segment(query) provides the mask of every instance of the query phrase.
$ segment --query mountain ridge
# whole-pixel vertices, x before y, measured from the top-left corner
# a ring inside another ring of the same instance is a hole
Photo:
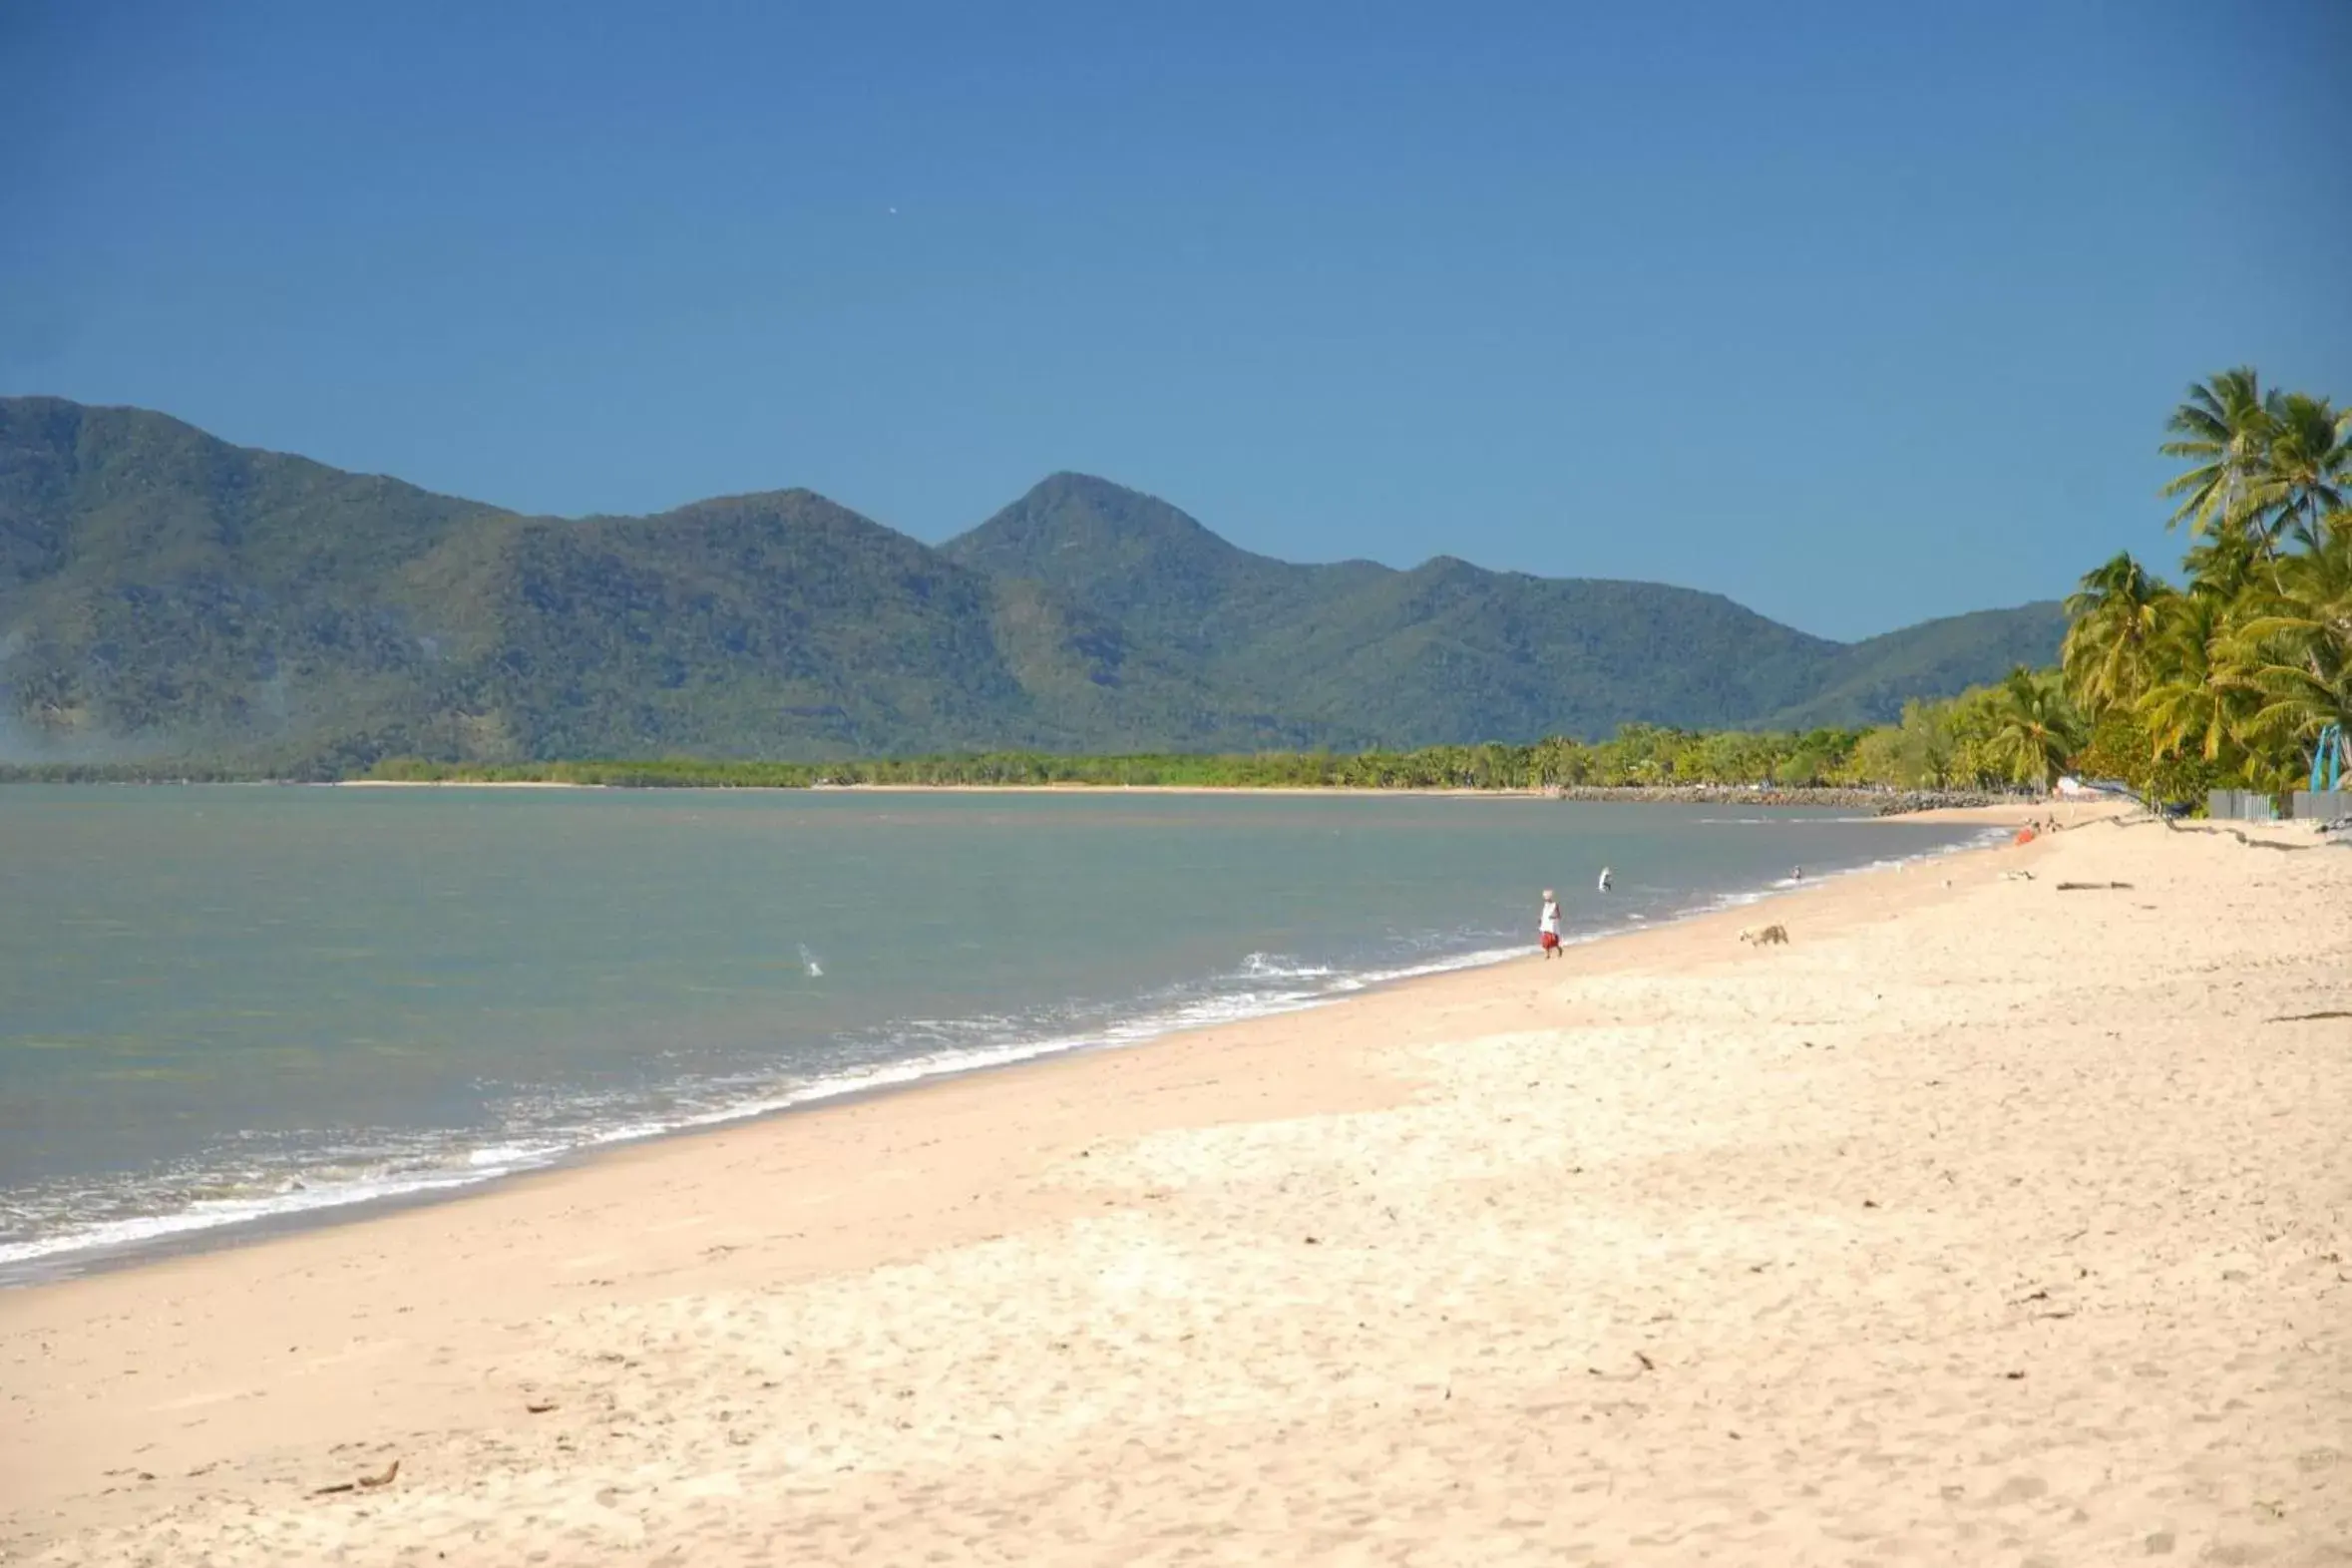
[[[0,398],[0,760],[106,745],[336,772],[394,753],[483,761],[677,753],[815,760],[861,753],[1017,748],[1072,751],[1350,747],[1599,733],[1633,719],[1709,728],[1781,716],[1845,724],[2000,673],[2015,652],[2054,657],[2061,621],[2055,604],[1976,612],[1847,644],[1794,631],[1721,595],[1657,585],[1496,573],[1444,555],[1405,570],[1365,561],[1298,565],[1246,551],[1167,502],[1090,475],[1055,473],[967,533],[932,547],[801,487],[711,498],[646,516],[539,517],[218,440],[168,415],[46,398]]]

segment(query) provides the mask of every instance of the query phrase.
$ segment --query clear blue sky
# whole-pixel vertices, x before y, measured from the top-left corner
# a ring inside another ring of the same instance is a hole
[[[2330,0],[1915,5],[46,5],[0,9],[0,389],[163,408],[224,436],[537,512],[648,511],[716,493],[805,485],[926,540],[968,528],[1052,469],[1079,468],[1165,496],[1244,546],[1296,559],[1464,557],[1491,567],[1688,583],[1831,636],[2062,591],[2093,561],[2128,545],[2169,566],[2154,443],[2185,383],[2230,363],[2352,401],[2352,4]]]

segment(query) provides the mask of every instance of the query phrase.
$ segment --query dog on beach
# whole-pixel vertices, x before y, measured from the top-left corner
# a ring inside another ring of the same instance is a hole
[[[1787,945],[1789,940],[1785,927],[1779,924],[1772,924],[1764,927],[1745,930],[1740,933],[1740,940],[1753,946]]]

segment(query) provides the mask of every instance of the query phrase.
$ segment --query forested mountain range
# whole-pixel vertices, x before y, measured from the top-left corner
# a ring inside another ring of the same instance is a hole
[[[311,772],[353,769],[394,753],[476,761],[694,754],[802,759],[988,748],[1102,751],[1348,747],[1602,734],[1631,719],[1688,727],[1844,725],[1892,717],[1906,697],[1944,695],[2056,655],[2065,620],[2055,603],[1980,612],[1845,645],[1792,630],[1721,596],[1652,584],[1530,578],[1441,557],[1405,572],[1368,563],[1295,565],[1244,552],[1168,504],[1086,475],[1056,474],[971,532],[935,549],[801,489],[710,500],[651,517],[539,518],[223,442],[163,414],[40,398],[0,398],[0,760],[183,754]]]

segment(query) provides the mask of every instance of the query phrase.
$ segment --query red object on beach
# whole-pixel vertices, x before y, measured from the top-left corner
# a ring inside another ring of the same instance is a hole
[[[2019,829],[2014,841],[2018,846],[2031,842],[2037,835],[2035,829],[2029,826]]]

